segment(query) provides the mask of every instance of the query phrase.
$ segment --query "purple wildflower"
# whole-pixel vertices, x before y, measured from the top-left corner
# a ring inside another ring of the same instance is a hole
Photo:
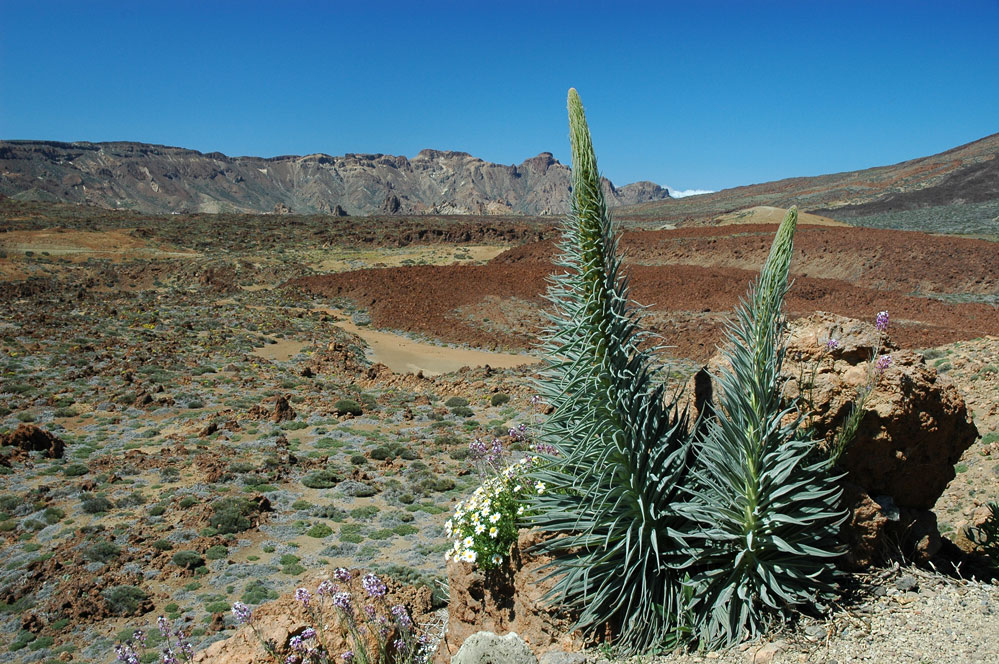
[[[293,653],[287,656],[285,660],[284,659],[285,664],[299,664],[299,656]]]
[[[334,578],[342,582],[349,582],[351,578],[351,572],[345,568],[339,567],[334,570],[333,575]]]
[[[344,652],[341,656],[342,661],[346,664],[348,664],[354,660],[354,656],[353,652],[348,650]]]
[[[888,311],[884,310],[879,312],[876,317],[876,327],[880,332],[884,332],[887,330],[889,323],[889,315]]]
[[[827,351],[831,351],[839,348],[839,341],[833,338],[830,338],[826,344]]]
[[[316,632],[314,628],[309,627],[302,631],[301,638],[304,639],[312,639],[316,637]]]
[[[168,648],[163,651],[161,664],[178,664],[178,661],[175,655],[171,649]]]
[[[323,580],[319,585],[317,589],[317,595],[321,597],[332,595],[335,591],[336,586],[332,582],[328,580]]]
[[[890,355],[881,355],[878,359],[876,363],[876,368],[879,374],[884,372],[892,363],[892,359]]]
[[[387,591],[386,585],[373,573],[366,574],[362,581],[363,587],[370,597],[381,597],[385,595]]]
[[[343,611],[348,613],[352,611],[352,606],[351,595],[346,592],[337,592],[332,597],[332,602],[335,607]]]
[[[393,643],[394,650],[398,653],[405,654],[408,650],[408,644],[405,640],[401,638],[397,638]]]
[[[133,639],[141,645],[139,646],[145,647],[146,641],[146,635],[145,631],[141,629],[138,629],[133,632]]]
[[[232,614],[238,624],[244,624],[249,623],[252,619],[252,611],[248,606],[241,602],[237,601],[233,605],[231,609]]]
[[[307,608],[312,598],[312,594],[305,587],[299,588],[295,591],[295,599]]]
[[[292,637],[289,641],[289,645],[292,650],[297,651],[304,651],[303,638],[299,635],[297,635]]]
[[[181,643],[181,650],[184,655],[186,660],[192,659],[194,655],[194,650],[192,645],[188,642]]]
[[[395,605],[390,610],[392,614],[396,619],[400,626],[406,629],[411,629],[413,624],[411,619],[405,606],[401,605]]]
[[[530,399],[531,406],[532,405],[536,405],[540,403],[541,399],[540,395],[532,395]]]
[[[364,610],[370,621],[371,620],[375,620],[376,614],[374,607],[368,605],[364,607]]]
[[[157,620],[157,624],[163,638],[169,639],[171,631],[171,626],[168,620],[163,616],[159,616]]]
[[[140,660],[131,645],[125,644],[119,644],[115,649],[118,661],[127,664],[139,664]]]

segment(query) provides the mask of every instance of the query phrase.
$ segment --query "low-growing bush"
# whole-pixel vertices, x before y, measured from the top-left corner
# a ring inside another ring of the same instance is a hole
[[[343,399],[336,402],[333,407],[335,412],[339,416],[347,415],[358,416],[362,415],[363,411],[361,405],[356,401],[347,399]]]
[[[105,540],[101,540],[91,545],[84,550],[84,557],[92,561],[106,563],[117,558],[120,553],[120,548],[110,541]]]
[[[228,548],[223,545],[214,545],[207,550],[204,557],[208,560],[218,560],[225,559],[228,555]]]
[[[469,405],[469,401],[465,398],[458,396],[453,396],[445,401],[445,406],[449,408],[461,407]]]
[[[138,587],[129,585],[121,585],[109,588],[102,593],[110,611],[114,614],[123,616],[134,614],[147,599],[148,597],[147,593]]]
[[[174,564],[180,567],[191,570],[203,566],[205,562],[201,555],[192,550],[182,550],[174,554],[171,559]]]
[[[490,402],[492,406],[497,407],[505,404],[509,402],[510,398],[508,394],[502,393],[496,393],[491,396]]]
[[[247,499],[239,497],[225,497],[215,502],[213,506],[213,512],[209,520],[209,525],[219,533],[226,534],[242,532],[252,527],[250,517],[256,510],[255,505]]]
[[[102,494],[85,494],[81,500],[81,504],[83,511],[89,514],[94,514],[106,512],[114,507],[112,501]]]
[[[89,468],[83,464],[69,464],[62,469],[63,474],[68,477],[75,477],[84,475],[89,472]]]
[[[302,480],[303,485],[309,488],[320,489],[325,489],[332,488],[342,481],[342,477],[332,469],[322,469],[324,470],[315,471],[306,475]]]
[[[333,531],[327,524],[319,523],[308,529],[305,534],[310,537],[319,539],[327,537],[332,534]]]

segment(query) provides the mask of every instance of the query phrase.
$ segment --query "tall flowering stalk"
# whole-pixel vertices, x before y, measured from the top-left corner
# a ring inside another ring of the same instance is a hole
[[[811,460],[815,444],[800,427],[803,418],[796,404],[787,404],[783,397],[781,372],[786,350],[786,324],[783,310],[798,212],[792,207],[779,228],[766,263],[726,331],[727,343],[723,351],[729,365],[716,377],[721,390],[706,434],[697,444],[697,465],[688,492],[692,499],[681,509],[693,525],[689,538],[695,551],[689,566],[693,590],[691,611],[702,646],[726,645],[761,634],[773,624],[802,609],[810,610],[833,598],[834,557],[840,554],[836,530],[846,515],[838,506],[841,491],[826,462]]]
[[[688,469],[689,444],[686,415],[678,413],[676,396],[666,391],[659,368],[640,328],[641,310],[629,302],[629,287],[617,250],[617,237],[605,203],[595,156],[581,100],[573,88],[567,97],[572,153],[571,213],[564,219],[557,275],[551,279],[548,294],[553,310],[541,347],[547,362],[537,389],[542,399],[554,409],[541,426],[539,441],[559,452],[532,474],[533,480],[548,489],[534,498],[536,528],[562,534],[540,546],[554,557],[549,570],[555,585],[549,598],[578,615],[575,627],[584,631],[600,630],[608,623],[617,627],[620,647],[634,652],[678,640],[685,601],[684,578],[685,544],[674,536],[683,520],[675,510]]]

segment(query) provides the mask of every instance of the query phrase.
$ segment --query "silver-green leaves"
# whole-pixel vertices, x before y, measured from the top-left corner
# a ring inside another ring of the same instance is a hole
[[[668,393],[640,325],[640,311],[628,303],[628,280],[623,274],[612,223],[606,209],[590,135],[578,94],[570,89],[568,104],[573,159],[572,210],[563,223],[558,272],[548,288],[553,311],[541,345],[548,361],[537,389],[554,410],[541,430],[541,440],[559,451],[535,476],[549,488],[537,501],[536,527],[559,534],[542,547],[555,556],[549,570],[556,583],[551,598],[578,615],[577,628],[594,631],[610,625],[625,652],[675,646],[691,636],[710,645],[729,643],[760,632],[773,620],[828,596],[836,527],[842,517],[836,483],[825,474],[829,464],[811,463],[812,442],[799,438],[795,406],[781,400],[780,370],[784,353],[784,304],[796,217],[793,208],[779,230],[767,262],[729,328],[727,356],[732,366],[717,378],[722,392],[710,421],[701,422],[695,439],[673,393]]]

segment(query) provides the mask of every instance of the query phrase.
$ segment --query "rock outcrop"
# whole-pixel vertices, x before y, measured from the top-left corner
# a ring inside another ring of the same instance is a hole
[[[522,530],[510,556],[499,569],[486,572],[475,566],[457,561],[449,562],[447,566],[450,594],[448,631],[435,660],[436,664],[447,664],[466,640],[477,632],[486,631],[501,634],[516,632],[537,656],[551,650],[576,651],[587,645],[579,634],[568,634],[573,619],[556,608],[549,608],[545,596],[552,587],[552,581],[542,579],[547,573],[540,570],[551,557],[529,553],[529,549],[542,540],[539,532]]]
[[[401,156],[370,154],[283,156],[269,158],[237,157],[164,146],[125,142],[104,143],[35,141],[0,141],[0,193],[25,200],[52,200],[114,208],[130,208],[146,213],[242,212],[284,214],[326,214],[335,216],[384,214],[561,214],[568,211],[570,188],[569,168],[555,160],[551,153],[543,153],[516,166],[489,163],[463,152],[424,150],[411,159]],[[604,188],[610,207],[669,199],[668,190],[654,183],[640,182],[617,188],[605,179]]]
[[[955,474],[954,464],[979,435],[960,393],[916,353],[887,344],[880,352],[891,355],[891,363],[880,375],[870,361],[881,345],[874,325],[837,315],[822,312],[792,322],[783,372],[785,394],[790,398],[802,397],[810,413],[807,423],[827,453],[861,387],[872,379],[875,383],[855,438],[839,461],[844,472],[844,502],[851,514],[841,533],[850,550],[844,560],[847,567],[861,568],[899,554],[925,562],[941,548],[933,506]],[[708,362],[708,373],[716,372],[724,360],[718,354]],[[705,385],[698,385],[698,392],[704,394]]]
[[[22,452],[43,452],[47,458],[63,458],[65,443],[60,439],[48,431],[36,425],[22,423],[13,431],[6,434],[0,434],[0,447],[11,446]]]

